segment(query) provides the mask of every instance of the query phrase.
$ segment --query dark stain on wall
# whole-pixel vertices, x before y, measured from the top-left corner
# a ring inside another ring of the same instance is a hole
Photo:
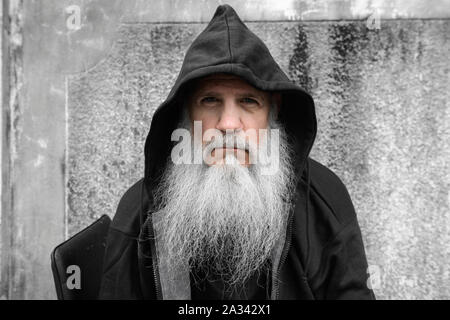
[[[356,56],[357,46],[357,34],[359,31],[355,24],[351,23],[346,24],[332,24],[329,28],[329,33],[331,44],[331,48],[333,60],[333,70],[332,75],[335,81],[341,85],[345,85],[349,86],[350,79],[349,74],[349,63],[352,57]]]
[[[400,48],[401,52],[401,56],[402,62],[406,63],[407,61],[406,56],[407,58],[408,50],[407,48],[408,44],[408,36],[404,30],[403,28],[399,30],[398,39],[399,37],[399,42],[401,46]]]
[[[360,129],[359,123],[363,123],[362,119],[364,115],[358,107],[360,103],[360,98],[357,94],[364,81],[364,76],[361,66],[367,55],[368,38],[367,29],[363,22],[348,22],[331,24],[328,28],[330,51],[331,66],[330,75],[331,83],[330,88],[333,98],[333,106],[335,115],[330,124],[330,134],[332,138],[334,146],[330,146],[338,157],[337,161],[348,161],[350,157],[355,157],[358,150],[353,150],[352,146],[345,145],[345,137],[357,134]],[[359,159],[359,164],[365,163],[365,159]]]
[[[289,62],[289,68],[288,70],[290,79],[299,85],[307,91],[310,92],[312,88],[312,80],[310,74],[310,63],[308,47],[308,41],[307,34],[304,29],[302,25],[297,26],[297,36],[295,40],[295,45],[292,56]]]

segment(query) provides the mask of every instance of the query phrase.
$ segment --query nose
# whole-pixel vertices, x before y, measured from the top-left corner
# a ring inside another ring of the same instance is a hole
[[[243,129],[239,107],[236,103],[231,101],[227,101],[224,105],[220,113],[219,120],[216,126],[216,129],[220,130],[224,133],[226,133],[226,130],[238,130]]]

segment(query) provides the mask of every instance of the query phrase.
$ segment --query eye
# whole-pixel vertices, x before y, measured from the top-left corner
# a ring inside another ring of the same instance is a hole
[[[254,100],[256,99],[246,97],[244,98],[242,98],[241,101],[242,103],[249,104],[258,104],[258,101]]]
[[[203,103],[214,103],[218,101],[218,99],[214,97],[210,96],[208,96],[201,99],[202,104]]]

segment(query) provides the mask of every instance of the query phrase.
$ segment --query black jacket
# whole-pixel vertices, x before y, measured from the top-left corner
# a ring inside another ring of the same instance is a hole
[[[314,103],[312,97],[289,79],[276,63],[262,41],[249,30],[230,6],[222,5],[217,8],[213,18],[205,29],[195,40],[188,49],[179,75],[169,95],[154,114],[145,146],[145,176],[127,191],[121,200],[110,228],[104,262],[104,271],[99,298],[105,299],[190,299],[189,281],[182,277],[170,285],[167,279],[172,275],[165,273],[163,254],[158,254],[154,238],[153,219],[160,219],[153,214],[152,191],[163,171],[172,146],[170,136],[180,118],[183,95],[189,88],[190,80],[215,73],[230,73],[241,77],[260,90],[282,92],[283,96],[279,118],[284,124],[288,133],[295,143],[296,158],[295,167],[297,186],[295,205],[290,213],[287,228],[274,259],[271,292],[271,299],[375,299],[374,294],[367,286],[367,264],[363,243],[354,208],[346,188],[341,181],[332,171],[308,156],[315,140],[317,128]]]

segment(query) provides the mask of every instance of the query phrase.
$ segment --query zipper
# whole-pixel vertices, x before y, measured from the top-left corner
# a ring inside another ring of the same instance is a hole
[[[153,225],[152,216],[150,213],[145,224],[146,224],[146,228],[148,232],[149,238],[148,240],[150,244],[150,248],[152,259],[152,266],[153,278],[155,286],[156,298],[158,300],[162,300],[161,283],[159,277],[158,264],[155,241]]]
[[[275,286],[274,291],[274,300],[278,300],[279,296],[279,276],[281,272],[281,269],[287,257],[288,252],[290,248],[292,239],[292,231],[293,227],[292,227],[296,204],[297,204],[297,197],[298,195],[296,193],[295,200],[292,206],[287,228],[288,228],[288,230],[286,242],[283,248],[282,254],[280,260],[277,270],[276,276],[276,280],[274,286]],[[308,161],[308,157],[307,156],[306,161]],[[310,146],[309,150],[312,148]],[[308,152],[307,154],[309,154],[309,151]],[[308,199],[305,200],[308,201]]]
[[[280,260],[276,273],[276,280],[274,286],[275,286],[274,291],[274,300],[278,300],[279,296],[279,275],[281,271],[281,269],[287,257],[288,251],[290,247],[291,243],[292,231],[292,224],[294,213],[294,207],[293,209],[292,207],[290,216],[288,222],[288,232],[286,242],[283,248],[282,254]]]
[[[160,283],[157,258],[155,241],[152,215],[147,209],[146,218],[144,222],[142,218],[144,210],[143,206],[144,200],[143,202],[144,191],[146,194],[145,179],[142,179],[141,196],[141,206],[140,223],[142,227],[141,231],[144,235],[148,235],[148,239],[143,238],[143,239],[140,238],[138,242],[139,246],[139,254],[144,254],[142,253],[146,250],[141,248],[141,243],[145,243],[145,241],[149,241],[152,261],[152,265],[147,265],[147,261],[145,256],[143,257],[144,261],[144,268],[151,267],[155,288],[156,300],[162,300],[161,283]]]

